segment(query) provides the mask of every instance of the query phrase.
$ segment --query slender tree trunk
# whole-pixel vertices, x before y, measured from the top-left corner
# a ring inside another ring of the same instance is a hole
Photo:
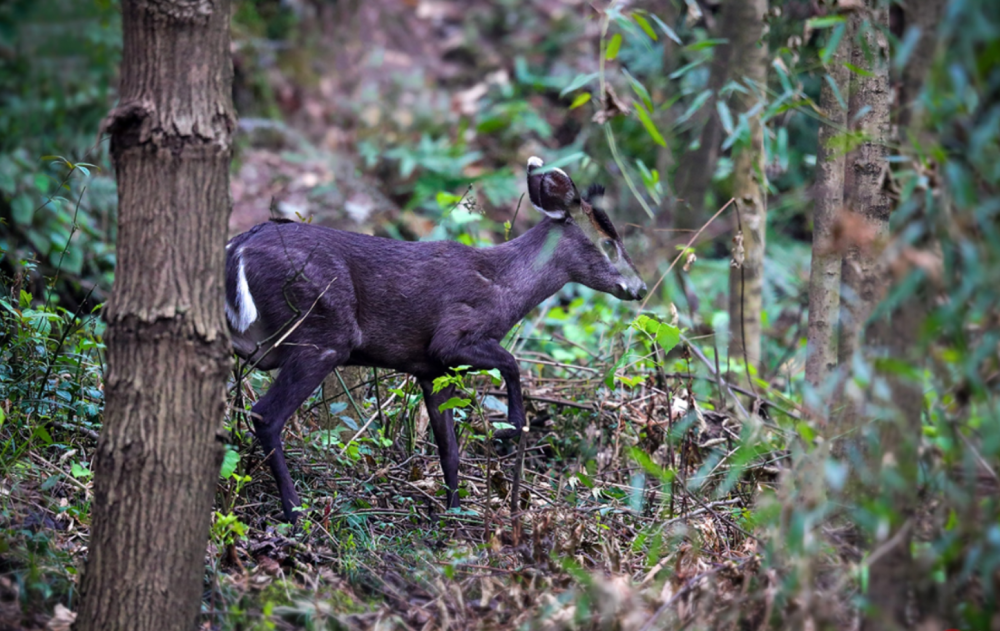
[[[736,149],[734,159],[733,194],[738,208],[732,213],[734,230],[741,230],[744,255],[742,265],[730,268],[729,307],[731,336],[730,360],[741,360],[745,357],[748,363],[759,370],[761,362],[763,264],[765,251],[766,213],[763,131],[759,117],[750,118],[750,142]],[[767,9],[767,0],[747,0],[738,2],[729,2],[725,5],[723,30],[731,39],[733,77],[748,78],[761,87],[766,83],[767,47],[764,41],[764,19]],[[748,94],[735,94],[736,112],[742,114],[750,110],[757,101],[756,90],[751,89]]]
[[[878,246],[884,243],[888,235],[891,201],[886,190],[888,144],[890,140],[890,120],[891,94],[889,86],[888,45],[884,35],[874,29],[878,26],[888,27],[887,11],[875,0],[865,0],[870,9],[870,25],[861,28],[866,17],[859,12],[851,14],[854,32],[861,34],[852,50],[851,63],[856,67],[868,70],[868,75],[852,73],[849,106],[849,119],[865,137],[859,147],[848,154],[845,179],[845,200],[848,216],[844,224],[849,244],[842,263],[841,307],[838,359],[841,366],[848,366],[862,338],[870,316],[883,296],[887,285],[886,271],[879,265]],[[886,327],[879,325],[870,328],[866,343],[876,346],[885,342]],[[866,60],[866,51],[874,57]]]
[[[897,413],[895,422],[883,423],[881,431],[882,461],[893,463],[904,483],[895,486],[890,495],[897,521],[893,523],[887,540],[897,543],[871,565],[869,596],[878,609],[864,621],[863,629],[903,629],[915,626],[906,614],[912,594],[932,591],[933,580],[924,573],[916,571],[910,550],[913,530],[912,525],[918,503],[918,448],[921,435],[924,395],[921,382],[900,374],[889,374],[888,379]],[[899,91],[900,99],[897,123],[900,144],[904,146],[908,138],[918,138],[924,145],[928,139],[914,104],[928,73],[936,47],[936,26],[945,5],[944,0],[912,0],[905,5],[905,26],[917,26],[921,33],[920,40],[902,74]],[[928,313],[930,292],[925,280],[922,287],[916,289],[893,310],[887,342],[893,357],[911,366],[923,367],[925,354],[920,347],[919,331]],[[929,233],[913,246],[923,249],[933,248]],[[924,212],[915,212],[912,221],[925,223],[925,231],[929,231]],[[915,602],[919,609],[923,600]]]
[[[899,114],[897,122],[902,142],[906,142],[912,125],[916,125],[918,132],[921,127],[916,104],[917,97],[922,88],[937,48],[936,30],[947,0],[908,0],[904,8],[904,28],[915,27],[920,30],[920,40],[914,48],[909,60],[902,73],[899,94]]]
[[[83,631],[191,630],[195,625],[203,588],[204,557],[213,495],[223,452],[221,423],[231,353],[223,314],[224,249],[230,205],[229,174],[235,114],[231,102],[232,73],[229,46],[229,0],[127,0],[122,3],[124,39],[120,105],[106,118],[119,192],[118,263],[113,295],[105,310],[108,364],[104,426],[97,450],[92,530],[76,629]]]
[[[833,250],[833,232],[838,213],[842,212],[844,199],[845,161],[843,148],[833,141],[847,129],[847,99],[849,95],[850,72],[844,64],[850,60],[853,35],[849,30],[842,37],[827,67],[828,74],[836,86],[837,93],[827,81],[821,86],[820,105],[829,122],[820,125],[818,133],[817,163],[814,199],[812,260],[809,287],[809,311],[806,368],[806,379],[815,386],[825,383],[837,367],[837,325],[840,305],[841,253]]]
[[[736,42],[734,35],[739,36],[733,21],[742,11],[740,2],[728,2],[723,6],[718,37],[728,39],[728,43],[719,45],[714,50],[707,87],[713,94],[695,114],[692,121],[697,134],[699,144],[692,154],[684,156],[675,174],[674,180],[676,198],[671,198],[673,225],[677,230],[696,230],[706,218],[704,209],[705,199],[718,159],[722,130],[715,111],[715,98],[730,76],[730,62]]]

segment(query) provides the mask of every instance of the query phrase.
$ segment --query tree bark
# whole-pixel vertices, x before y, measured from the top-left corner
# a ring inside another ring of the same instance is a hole
[[[836,86],[839,96],[827,82],[823,83],[820,95],[820,106],[829,122],[820,125],[818,133],[817,163],[814,199],[812,258],[809,286],[809,312],[807,342],[806,378],[814,386],[824,384],[837,367],[837,324],[840,305],[841,254],[833,248],[834,225],[844,203],[845,157],[842,145],[835,142],[847,129],[847,99],[849,95],[850,72],[844,64],[850,60],[853,35],[848,29],[842,37],[836,50],[831,57],[827,72]]]
[[[757,116],[749,119],[750,142],[736,149],[734,159],[733,192],[737,207],[732,216],[734,230],[741,231],[744,254],[742,265],[731,267],[729,283],[729,306],[731,337],[730,360],[742,361],[745,357],[748,364],[759,370],[761,361],[763,263],[765,250],[766,214],[763,129]],[[761,86],[766,85],[767,49],[764,39],[764,19],[767,9],[767,0],[748,0],[727,3],[723,31],[731,40],[734,76],[749,79]],[[735,111],[741,115],[749,111],[757,101],[756,90],[751,88],[748,93],[734,95]]]
[[[878,609],[864,620],[863,629],[903,629],[917,627],[907,614],[912,594],[932,592],[933,579],[915,569],[911,553],[912,523],[917,510],[919,481],[918,463],[924,400],[922,384],[901,374],[888,374],[888,380],[897,415],[893,422],[882,423],[880,443],[884,450],[879,461],[893,464],[904,483],[895,485],[889,494],[896,518],[886,539],[896,544],[870,566],[869,598]],[[919,110],[915,104],[929,70],[936,47],[936,27],[945,5],[944,0],[912,0],[906,4],[904,13],[905,27],[914,26],[920,29],[920,40],[901,76],[897,125],[900,145],[905,146],[908,138],[917,138],[926,147],[929,135],[923,127]],[[917,374],[922,374],[925,363],[926,351],[920,348],[920,329],[930,309],[930,290],[926,279],[892,311],[887,343],[893,357],[911,366],[918,367]],[[933,249],[929,234],[913,245],[921,249]],[[928,221],[922,204],[921,210],[912,215],[911,222],[920,223]],[[905,226],[896,229],[905,233]],[[921,609],[919,600],[915,603]]]
[[[671,198],[674,229],[691,231],[699,228],[706,217],[704,209],[705,199],[717,163],[721,138],[721,126],[715,113],[715,103],[718,93],[730,77],[730,60],[740,34],[734,21],[743,11],[741,2],[728,2],[723,6],[718,37],[730,40],[714,48],[707,87],[713,94],[694,115],[693,125],[696,130],[699,144],[692,154],[681,161],[674,178],[676,199]]]
[[[903,70],[899,90],[899,113],[897,121],[901,141],[905,142],[911,125],[920,126],[917,98],[921,90],[937,48],[937,39],[935,33],[946,4],[946,0],[909,0],[903,10],[904,28],[914,27],[920,29],[920,38]]]
[[[124,38],[120,104],[105,120],[118,179],[119,209],[118,263],[113,294],[105,310],[108,365],[105,418],[95,460],[95,496],[89,553],[81,587],[81,605],[75,629],[86,631],[193,629],[198,615],[212,500],[223,452],[221,421],[231,353],[224,316],[224,250],[230,206],[229,175],[235,114],[231,102],[232,73],[229,46],[229,0],[126,0],[122,5]]]
[[[851,53],[851,63],[856,67],[868,70],[869,76],[852,73],[848,120],[857,124],[857,130],[863,134],[863,142],[847,156],[845,183],[845,201],[848,215],[844,224],[849,242],[842,264],[841,304],[838,360],[841,366],[849,366],[875,307],[884,295],[887,284],[886,271],[879,266],[878,246],[885,243],[888,234],[891,203],[885,187],[888,174],[887,147],[890,140],[890,118],[891,98],[888,69],[888,44],[883,34],[875,30],[876,26],[888,27],[888,13],[876,0],[865,0],[870,9],[870,25],[862,29],[864,18],[859,12],[851,15],[854,31],[860,35]],[[885,326],[870,327],[866,342],[876,347],[885,341]],[[875,57],[866,60],[866,50]]]

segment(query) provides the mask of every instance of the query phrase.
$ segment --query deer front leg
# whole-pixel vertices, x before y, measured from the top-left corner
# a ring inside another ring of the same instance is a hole
[[[504,440],[519,438],[525,423],[525,414],[520,381],[520,374],[516,359],[496,341],[485,340],[473,345],[458,347],[440,355],[444,364],[450,366],[469,365],[475,370],[483,370],[498,369],[506,385],[508,397],[508,422],[512,427],[495,431],[493,436]]]
[[[254,431],[269,465],[278,488],[285,520],[293,525],[297,519],[295,509],[300,502],[287,466],[281,438],[282,429],[287,420],[318,387],[328,373],[336,367],[338,357],[346,358],[346,354],[330,351],[321,357],[299,355],[286,360],[274,382],[267,392],[253,407],[251,413],[254,425]]]
[[[433,382],[422,380],[420,382],[431,425],[438,448],[444,478],[447,490],[446,499],[448,509],[459,507],[458,482],[459,452],[454,426],[452,410],[440,411],[439,406],[454,395],[454,386],[448,386],[437,393],[433,393]]]

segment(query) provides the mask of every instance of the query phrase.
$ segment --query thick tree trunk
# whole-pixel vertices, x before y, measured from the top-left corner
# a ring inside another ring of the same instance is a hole
[[[742,230],[742,242],[745,255],[741,266],[735,266],[730,269],[729,306],[731,336],[730,359],[736,361],[746,359],[747,363],[759,370],[761,362],[763,264],[765,250],[766,216],[763,133],[759,117],[750,118],[750,143],[736,148],[734,158],[733,195],[736,200],[738,213],[733,211],[733,230]],[[748,0],[726,3],[723,32],[730,38],[732,50],[732,73],[734,77],[749,79],[761,86],[766,85],[767,47],[764,39],[764,19],[767,9],[767,0]],[[747,94],[735,94],[735,112],[745,113],[758,101],[754,90]]]
[[[92,531],[76,629],[85,631],[193,629],[201,600],[204,556],[214,490],[222,456],[221,423],[230,357],[228,335],[223,315],[224,249],[230,205],[229,170],[235,116],[231,103],[232,73],[229,46],[229,0],[126,0],[122,5],[124,44],[120,104],[106,119],[118,180],[119,204],[118,263],[113,295],[105,310],[108,365],[104,427],[97,449]]]
[[[836,146],[834,139],[843,134],[847,127],[847,100],[849,93],[850,72],[844,64],[850,60],[853,35],[849,30],[843,36],[826,69],[840,95],[825,81],[820,94],[820,106],[829,122],[819,126],[818,137],[816,178],[814,197],[812,258],[809,286],[809,311],[806,368],[806,379],[815,386],[825,383],[837,367],[837,326],[840,306],[841,254],[833,249],[833,232],[838,213],[843,210],[845,173],[845,158],[842,147]]]

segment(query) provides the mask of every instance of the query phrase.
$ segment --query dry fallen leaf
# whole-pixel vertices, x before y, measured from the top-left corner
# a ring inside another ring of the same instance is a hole
[[[61,604],[56,604],[53,616],[46,625],[46,631],[70,631],[72,625],[75,621],[77,614]]]

